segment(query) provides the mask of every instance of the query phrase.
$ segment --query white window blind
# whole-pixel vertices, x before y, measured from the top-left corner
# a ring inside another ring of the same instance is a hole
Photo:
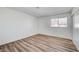
[[[59,18],[51,19],[51,27],[67,27],[67,17],[62,17],[64,18]]]

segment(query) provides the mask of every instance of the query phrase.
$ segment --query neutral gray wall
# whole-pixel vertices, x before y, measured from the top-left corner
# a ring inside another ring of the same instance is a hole
[[[39,18],[39,33],[48,35],[60,37],[65,38],[72,39],[72,35],[73,27],[72,29],[73,25],[72,27],[73,22],[72,24],[73,19],[72,21],[70,13],[65,13],[67,14],[61,14],[49,17],[47,17]],[[53,27],[50,27],[50,21],[52,18],[63,17],[66,16],[68,17],[68,22],[67,20],[68,24],[68,27],[64,28],[63,28],[55,27],[57,28]]]
[[[73,41],[79,51],[79,8],[73,8],[73,12],[72,10],[73,16]]]
[[[38,29],[37,22],[37,18],[34,17],[26,14],[24,13],[22,13],[18,11],[6,8],[0,8],[0,45],[10,42],[20,39],[27,37],[32,35],[37,34],[37,27]]]

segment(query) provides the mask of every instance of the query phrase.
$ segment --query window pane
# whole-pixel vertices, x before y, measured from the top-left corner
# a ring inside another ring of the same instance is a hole
[[[67,17],[63,18],[59,18],[59,25],[67,25]]]
[[[58,25],[58,27],[67,27],[67,25]]]
[[[51,19],[51,27],[58,27],[58,19]]]

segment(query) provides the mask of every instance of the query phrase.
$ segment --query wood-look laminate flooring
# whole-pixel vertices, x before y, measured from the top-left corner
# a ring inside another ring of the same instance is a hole
[[[50,36],[45,35],[41,34],[39,34],[26,38],[13,42],[0,46],[0,52],[76,52],[77,50],[72,41],[68,39],[61,38]]]

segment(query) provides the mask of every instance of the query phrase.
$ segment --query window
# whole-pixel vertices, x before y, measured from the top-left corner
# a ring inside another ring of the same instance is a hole
[[[51,27],[67,27],[67,17],[62,17],[64,18],[59,18],[51,19]]]

